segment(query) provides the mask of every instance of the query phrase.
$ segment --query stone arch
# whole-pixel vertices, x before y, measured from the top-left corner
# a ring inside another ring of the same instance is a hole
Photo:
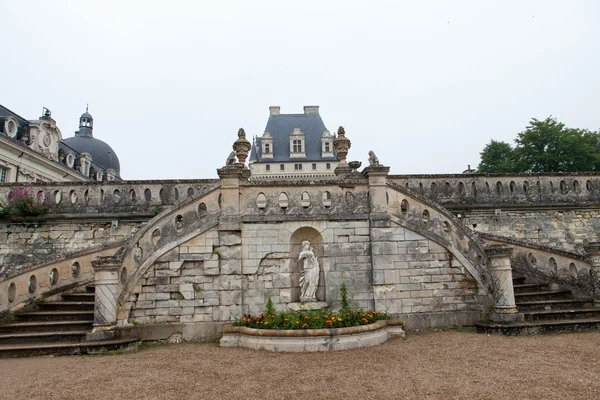
[[[290,235],[290,251],[291,291],[291,296],[292,302],[298,302],[300,298],[300,292],[299,281],[302,268],[302,263],[297,260],[302,247],[302,242],[306,240],[310,242],[319,263],[320,270],[319,277],[319,282],[316,296],[318,301],[326,301],[325,261],[323,237],[319,231],[312,227],[305,226],[297,229]]]

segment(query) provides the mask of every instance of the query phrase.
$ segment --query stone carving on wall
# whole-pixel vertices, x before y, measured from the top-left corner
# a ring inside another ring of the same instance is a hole
[[[300,287],[301,291],[300,300],[302,302],[317,302],[316,293],[318,285],[320,268],[319,270],[319,264],[314,253],[314,248],[311,246],[309,241],[306,240],[302,242],[303,248],[299,255],[298,261],[303,261],[303,267],[300,278]]]

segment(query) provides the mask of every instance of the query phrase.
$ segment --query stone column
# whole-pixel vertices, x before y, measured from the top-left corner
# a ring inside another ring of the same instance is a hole
[[[242,164],[236,164],[218,169],[217,172],[221,181],[221,213],[219,230],[234,231],[238,231],[241,229],[239,215],[240,204],[239,200],[240,196],[239,190],[240,182],[245,176]]]
[[[117,325],[117,299],[119,279],[119,271],[121,267],[121,262],[115,257],[112,256],[108,257],[99,257],[91,262],[96,276],[94,282],[95,286],[94,322],[92,332],[86,335],[86,340],[90,341],[101,340],[105,340],[114,338]]]
[[[600,242],[591,242],[584,247],[586,255],[586,259],[590,265],[590,274],[592,282],[592,286],[594,295],[594,307],[600,307]]]
[[[504,245],[486,245],[485,252],[489,259],[489,270],[492,281],[493,311],[490,315],[491,320],[497,322],[515,322],[524,320],[523,314],[518,312],[515,302],[513,283],[512,278],[511,257],[513,249]]]
[[[364,168],[362,173],[364,177],[368,178],[369,182],[370,213],[371,225],[375,227],[390,227],[390,217],[388,211],[387,188],[387,176],[391,167],[378,165]]]

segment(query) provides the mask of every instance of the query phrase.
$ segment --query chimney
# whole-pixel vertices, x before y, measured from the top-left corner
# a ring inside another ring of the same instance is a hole
[[[304,114],[319,114],[319,106],[304,106]]]
[[[279,115],[280,113],[280,106],[270,106],[269,109],[270,115]]]

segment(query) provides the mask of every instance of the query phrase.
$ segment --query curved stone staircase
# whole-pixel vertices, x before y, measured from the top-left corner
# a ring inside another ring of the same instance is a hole
[[[516,276],[512,279],[517,309],[524,314],[524,322],[500,323],[486,321],[475,324],[478,332],[511,335],[526,335],[556,333],[594,331],[600,329],[600,308],[593,306],[593,300],[589,298],[575,298],[570,290],[556,290],[545,284],[528,283],[525,277]]]
[[[95,295],[93,286],[86,286],[62,294],[60,301],[50,301],[38,302],[36,311],[16,312],[13,321],[0,326],[0,358],[49,355],[95,354],[132,348],[136,346],[138,339],[122,339],[106,341],[86,341],[86,334],[92,330],[94,317],[94,305]]]

